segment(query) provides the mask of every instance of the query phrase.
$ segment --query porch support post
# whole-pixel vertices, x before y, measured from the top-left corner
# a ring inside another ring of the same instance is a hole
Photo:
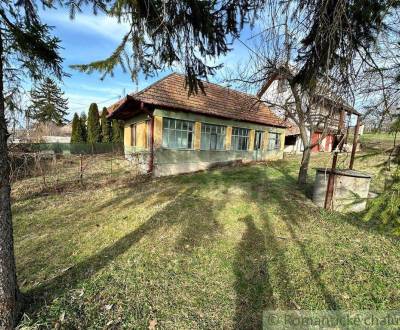
[[[357,121],[354,132],[353,142],[351,155],[349,169],[353,170],[355,155],[357,149],[358,139],[360,124],[361,122],[360,115],[357,116]]]

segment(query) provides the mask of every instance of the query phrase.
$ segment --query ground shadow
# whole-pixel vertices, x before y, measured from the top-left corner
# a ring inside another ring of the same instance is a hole
[[[239,220],[246,224],[246,229],[238,246],[233,267],[236,278],[235,284],[236,296],[236,308],[234,321],[236,329],[252,329],[261,328],[262,324],[262,312],[267,309],[271,309],[274,304],[273,299],[273,291],[270,283],[266,260],[265,239],[263,232],[257,228],[251,215],[249,215]]]
[[[152,235],[165,230],[172,226],[178,225],[183,228],[178,235],[177,241],[178,251],[182,246],[186,247],[189,243],[191,248],[193,248],[202,244],[207,244],[218,231],[222,228],[214,218],[216,207],[212,201],[197,195],[196,188],[192,186],[170,198],[171,200],[167,205],[158,212],[152,216],[135,230],[127,234],[111,245],[104,248],[97,253],[65,270],[59,275],[54,277],[40,285],[35,287],[26,293],[27,300],[30,303],[26,310],[27,314],[34,314],[49,302],[62,295],[67,291],[75,288],[83,282],[108,265],[121,255],[141,241],[146,235]],[[193,213],[191,207],[195,200],[198,207],[202,209],[202,214]],[[199,232],[188,228],[195,227],[198,222],[202,222],[201,229]],[[119,203],[124,202],[120,199]],[[201,218],[208,219],[203,221]],[[176,210],[180,210],[178,214]]]
[[[289,238],[298,246],[302,257],[308,269],[312,279],[316,286],[318,287],[328,309],[332,310],[336,310],[340,308],[340,306],[335,298],[327,288],[326,284],[322,279],[320,274],[321,270],[315,262],[306,247],[307,242],[299,238],[298,232],[301,232],[301,221],[298,219],[307,219],[309,216],[309,208],[314,206],[308,205],[301,205],[299,201],[295,198],[290,198],[290,194],[278,193],[270,194],[270,201],[279,205],[281,210],[280,217],[284,223],[290,236]]]
[[[270,211],[267,205],[278,207],[280,218],[287,228],[287,232],[291,237],[284,237],[283,240],[289,239],[297,245],[314,283],[319,290],[328,308],[334,310],[340,307],[334,296],[328,289],[320,274],[320,270],[305,246],[307,243],[300,239],[297,233],[302,230],[302,219],[307,219],[313,210],[318,211],[307,199],[304,192],[298,188],[293,177],[287,171],[271,166],[281,174],[279,178],[269,178],[265,171],[260,168],[253,168],[257,173],[258,180],[252,182],[249,187],[248,198],[249,203],[255,202],[263,218],[263,231],[265,238],[265,244],[263,253],[275,257],[275,263],[277,270],[275,275],[280,277],[278,280],[281,294],[282,304],[289,309],[294,309],[298,307],[295,301],[296,293],[296,289],[291,283],[287,264],[285,260],[284,250],[285,248],[280,241],[275,232],[269,216]],[[247,245],[247,253],[253,253],[251,245]],[[255,190],[259,193],[254,194]]]

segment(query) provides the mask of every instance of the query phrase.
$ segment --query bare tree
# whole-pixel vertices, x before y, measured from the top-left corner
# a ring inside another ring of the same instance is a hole
[[[392,16],[388,18],[388,24],[394,27],[383,32],[378,40],[367,56],[363,59],[356,89],[357,96],[364,109],[364,121],[370,124],[371,128],[376,131],[388,131],[397,113],[400,103],[400,46],[399,42],[400,38],[400,30],[394,22],[400,18],[396,11]]]
[[[307,180],[307,174],[310,160],[311,150],[314,146],[320,143],[327,134],[333,132],[338,125],[339,117],[339,111],[350,108],[340,95],[351,97],[338,81],[341,73],[335,68],[331,69],[326,75],[321,75],[317,83],[305,85],[303,80],[298,78],[302,71],[305,63],[296,61],[302,46],[302,41],[308,31],[308,27],[302,24],[303,16],[297,12],[296,8],[289,2],[282,4],[276,1],[276,4],[271,4],[265,14],[267,18],[261,32],[253,38],[251,46],[246,44],[250,51],[250,61],[227,76],[229,80],[237,83],[240,87],[248,90],[258,86],[258,94],[260,101],[265,103],[283,117],[289,119],[298,126],[304,149],[298,177],[298,184],[305,184]],[[322,132],[318,140],[313,141],[312,136],[315,131]],[[294,21],[292,15],[299,15]]]

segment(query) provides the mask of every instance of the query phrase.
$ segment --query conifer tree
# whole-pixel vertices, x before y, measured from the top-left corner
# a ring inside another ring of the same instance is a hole
[[[107,118],[108,112],[106,107],[104,107],[101,114],[101,140],[103,143],[107,143],[111,142],[111,129],[110,120]]]
[[[30,91],[31,97],[30,114],[31,118],[41,123],[52,122],[60,126],[68,122],[66,118],[68,107],[68,99],[64,97],[64,93],[52,78],[46,78]]]
[[[87,142],[90,143],[95,143],[100,142],[100,130],[99,113],[98,108],[96,103],[92,103],[89,108],[88,118],[87,123]]]
[[[80,118],[81,132],[82,138],[82,142],[87,142],[87,116],[85,112],[82,112]]]
[[[123,142],[123,134],[121,124],[119,120],[114,119],[113,121],[112,119],[112,142],[115,143],[119,143]]]
[[[363,217],[365,221],[377,221],[381,222],[381,226],[389,230],[396,235],[400,237],[400,155],[400,150],[397,144],[397,135],[400,134],[400,116],[391,124],[390,132],[394,135],[393,140],[393,147],[388,158],[388,166],[383,171],[386,181],[384,191],[377,197],[369,201],[367,211]],[[392,161],[396,166],[392,171],[390,164]]]
[[[6,110],[14,109],[20,107],[19,99],[22,83],[29,79],[38,79],[44,75],[53,75],[59,80],[62,76],[62,59],[59,54],[59,40],[51,35],[49,26],[42,23],[37,12],[40,3],[44,7],[50,7],[49,1],[6,1],[0,1],[0,139],[0,329],[12,329],[16,327],[17,319],[19,313],[18,309],[21,304],[16,274],[14,251],[12,213],[11,209],[10,164],[8,153],[8,144],[7,140],[9,136],[7,126]]]
[[[82,132],[82,128],[80,119],[77,113],[75,113],[72,122],[72,127],[71,140],[71,144],[81,143],[84,142]]]

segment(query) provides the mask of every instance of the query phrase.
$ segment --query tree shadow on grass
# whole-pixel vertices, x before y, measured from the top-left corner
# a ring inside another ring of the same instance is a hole
[[[271,195],[271,201],[280,205],[282,211],[280,215],[286,227],[291,240],[298,246],[302,257],[316,286],[319,290],[329,310],[336,310],[340,308],[339,304],[332,293],[328,289],[325,282],[322,280],[319,267],[318,267],[310,254],[307,250],[307,242],[301,239],[300,238],[297,233],[299,231],[301,222],[297,219],[304,219],[306,222],[309,215],[309,206],[300,204],[300,202],[283,194],[276,193]]]
[[[190,187],[184,191],[172,197],[170,202],[162,209],[137,228],[95,254],[65,270],[60,274],[27,292],[27,298],[32,302],[26,311],[29,315],[37,312],[45,305],[70,290],[75,288],[95,274],[107,266],[141,241],[145,236],[157,234],[162,231],[166,231],[170,227],[178,225],[182,227],[177,242],[179,249],[184,245],[190,244],[191,248],[209,243],[214,235],[223,229],[214,218],[216,207],[212,201],[197,195],[195,187]],[[198,207],[202,209],[202,214],[192,212],[191,206],[195,199]],[[197,232],[189,228],[196,227],[201,222],[201,227]]]
[[[251,185],[248,195],[249,198],[248,203],[256,203],[263,219],[263,232],[265,235],[265,247],[264,254],[274,257],[274,263],[277,271],[273,276],[279,276],[278,282],[282,300],[284,306],[289,309],[299,308],[295,301],[297,292],[296,287],[291,284],[288,266],[285,260],[285,252],[284,240],[289,239],[285,237],[281,243],[280,239],[275,232],[274,227],[268,206],[273,206],[278,209],[279,217],[288,230],[286,230],[290,240],[298,246],[301,256],[311,275],[312,279],[322,296],[328,308],[333,310],[341,308],[334,296],[328,289],[320,274],[320,270],[307,249],[306,242],[299,238],[298,233],[302,227],[302,221],[306,221],[310,216],[317,215],[318,211],[307,199],[303,192],[296,186],[292,187],[295,183],[295,179],[286,172],[278,168],[277,169],[282,175],[280,179],[270,179],[263,170],[259,169],[259,179]],[[248,253],[252,253],[249,245]],[[258,192],[254,198],[254,191]]]
[[[262,231],[256,227],[252,216],[249,215],[238,220],[245,222],[246,230],[238,246],[234,266],[234,271],[236,278],[235,287],[237,298],[236,297],[235,328],[240,329],[260,329],[262,325],[262,312],[274,305],[273,298],[273,291],[270,283],[266,260],[265,237]]]

